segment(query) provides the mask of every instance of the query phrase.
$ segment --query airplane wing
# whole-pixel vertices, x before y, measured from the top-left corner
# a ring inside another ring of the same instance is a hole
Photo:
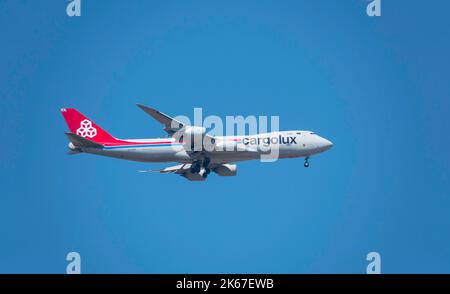
[[[146,106],[141,104],[137,104],[138,108],[139,107],[148,114],[161,123],[165,126],[164,129],[168,134],[169,136],[173,136],[176,132],[184,127],[184,125],[180,122],[165,114],[155,109]]]
[[[166,173],[172,173],[181,174],[190,170],[191,164],[179,164],[181,165],[172,166],[157,170],[140,170],[139,172],[145,173],[146,172],[157,172],[165,174]]]
[[[164,174],[170,173],[177,174],[178,174],[184,177],[190,181],[203,181],[207,179],[200,174],[194,174],[190,172],[190,170],[191,164],[181,164],[179,165],[173,166],[165,168],[158,170],[141,170],[138,172],[158,172]]]
[[[155,172],[164,174],[168,174],[170,173],[174,174],[178,174],[182,176],[190,181],[205,181],[207,176],[203,174],[203,170],[201,173],[192,173],[191,168],[192,164],[181,164],[157,170],[140,170],[139,172],[145,173],[148,172]],[[236,176],[236,164],[216,164],[218,163],[210,165],[211,170],[221,176]]]
[[[164,125],[164,129],[170,137],[173,137],[177,132],[181,130],[183,132],[188,131],[196,127],[185,125],[177,120],[157,110],[141,104],[136,105],[152,117]],[[192,139],[189,141],[191,145],[188,153],[196,153],[191,151],[197,151],[205,148],[206,146],[210,150],[212,150],[214,146],[215,142],[215,138],[209,134],[205,134],[204,139],[201,146],[198,147],[198,150],[194,145],[194,140]]]

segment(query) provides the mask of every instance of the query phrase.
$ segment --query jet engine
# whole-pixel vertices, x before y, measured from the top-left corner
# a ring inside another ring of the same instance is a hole
[[[212,170],[220,176],[236,176],[237,172],[237,165],[235,164],[221,164]]]
[[[203,149],[203,140],[206,133],[206,129],[202,127],[196,126],[186,126],[186,127],[182,133],[182,138],[181,136],[180,140],[183,141],[186,147],[190,147],[191,150],[198,151]]]
[[[185,136],[198,136],[202,137],[205,135],[206,131],[206,129],[202,127],[196,126],[186,126],[186,127],[183,133],[184,133]]]

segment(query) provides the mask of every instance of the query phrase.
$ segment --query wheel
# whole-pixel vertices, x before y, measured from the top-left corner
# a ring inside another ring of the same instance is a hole
[[[191,166],[191,173],[199,173],[201,169],[201,164],[197,162],[195,163]]]
[[[305,161],[304,163],[304,167],[307,168],[309,167],[309,162]]]
[[[203,162],[202,165],[205,169],[206,168],[208,167],[210,162],[210,158],[206,157]]]

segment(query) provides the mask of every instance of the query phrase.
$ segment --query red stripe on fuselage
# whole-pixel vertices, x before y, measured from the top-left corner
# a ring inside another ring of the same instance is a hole
[[[118,141],[102,144],[105,146],[121,146],[138,145],[142,145],[161,144],[168,144],[177,143],[179,142],[171,141],[158,141],[140,142],[133,142],[129,141],[117,140]]]
[[[127,141],[116,139],[116,141],[112,142],[106,142],[102,144],[105,146],[121,146],[140,145],[159,144],[183,144],[183,142],[181,141],[155,141],[141,142],[137,142]],[[233,139],[228,139],[232,141],[239,142],[243,140],[239,138],[238,138],[231,138]]]

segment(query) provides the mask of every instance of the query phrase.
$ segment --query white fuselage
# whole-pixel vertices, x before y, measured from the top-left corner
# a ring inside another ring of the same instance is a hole
[[[230,150],[224,147],[224,150],[208,152],[208,155],[212,163],[223,163],[249,160],[260,159],[262,155],[272,152],[279,158],[308,157],[327,150],[334,145],[329,141],[309,131],[284,131],[245,136],[232,136],[216,137],[216,144],[228,145],[235,144],[235,148]],[[113,144],[107,145],[102,148],[78,148],[83,152],[99,155],[141,162],[168,162],[191,163],[195,160],[194,153],[190,151],[183,143],[177,141],[173,138],[159,138],[155,139],[124,139],[121,144]],[[277,149],[275,153],[273,149]]]

